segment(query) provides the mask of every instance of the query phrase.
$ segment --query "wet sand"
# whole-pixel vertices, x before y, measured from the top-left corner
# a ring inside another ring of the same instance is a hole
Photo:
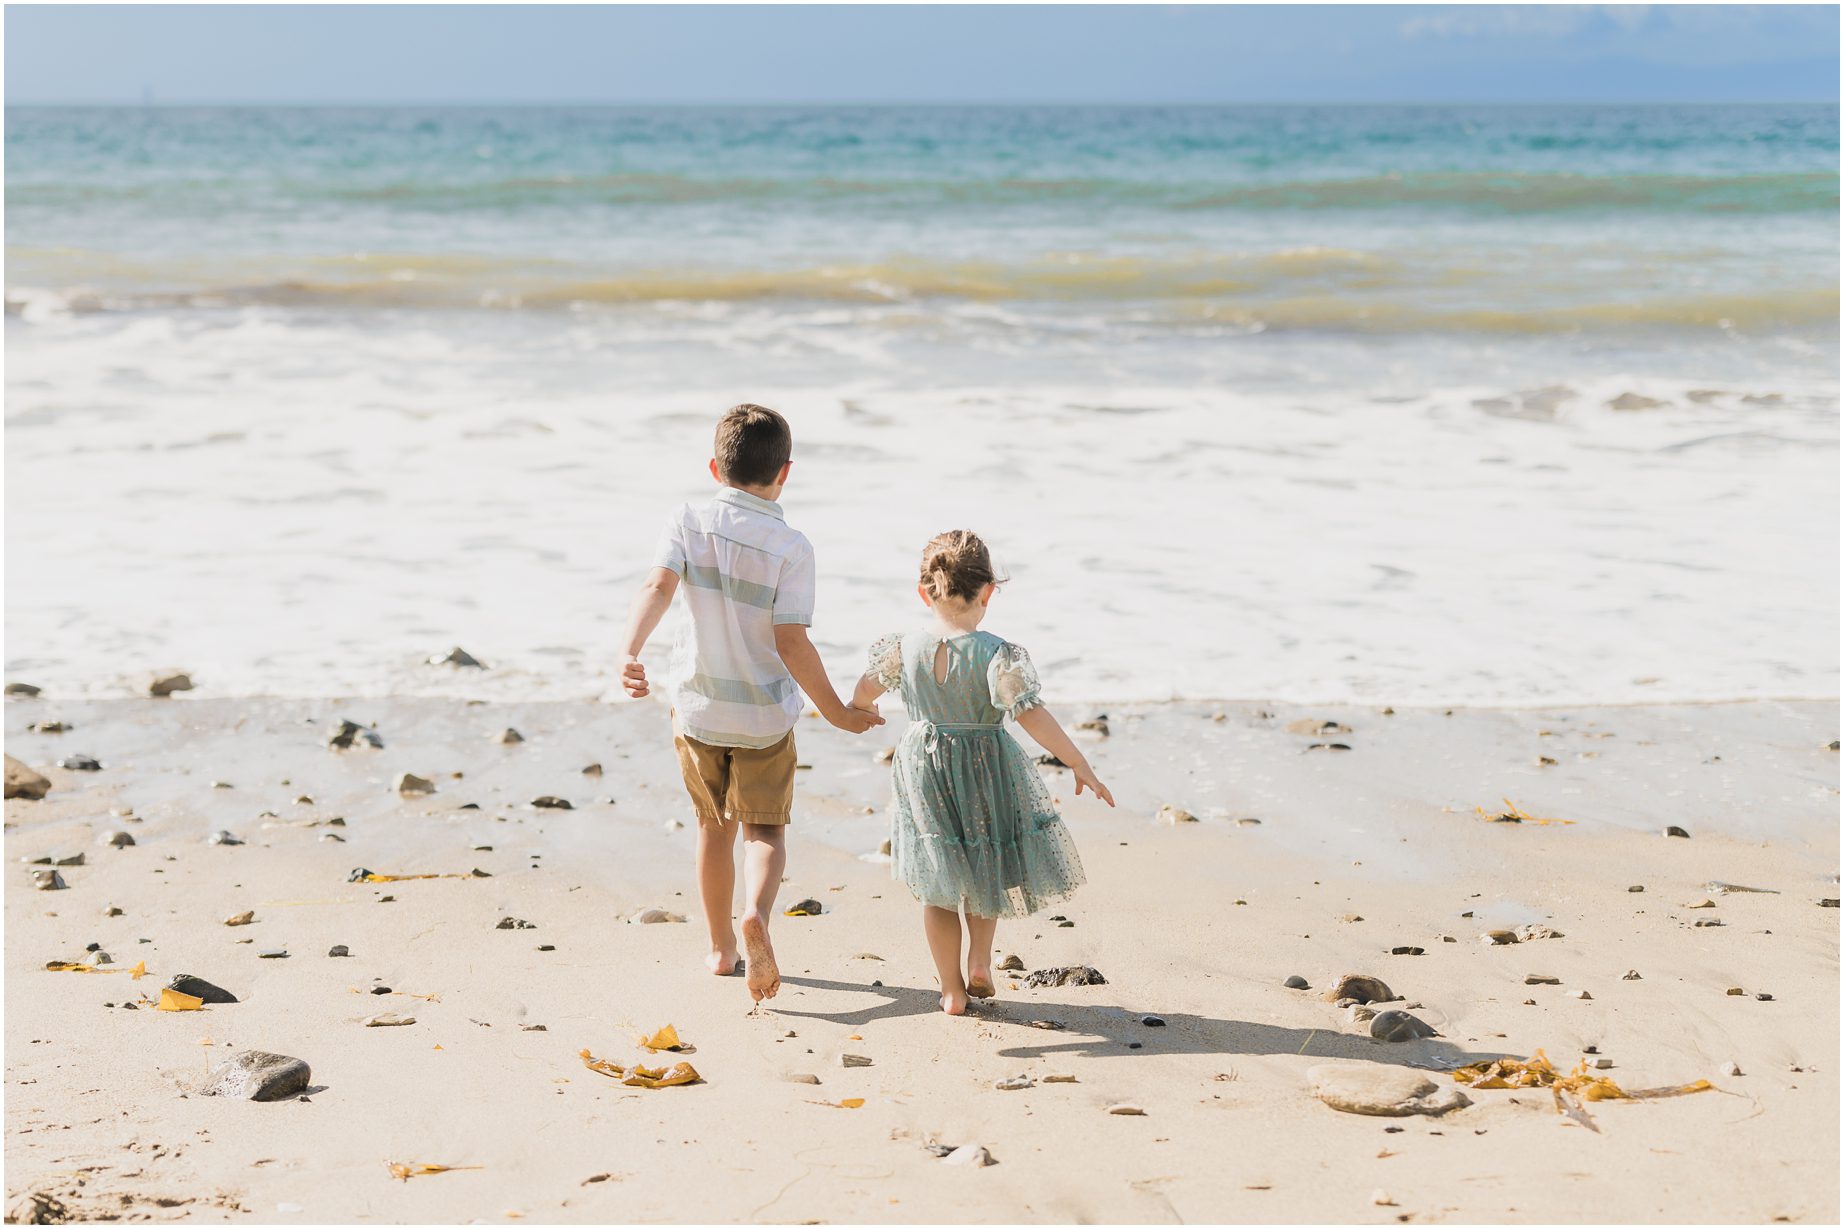
[[[1511,711],[1186,705],[1109,707],[1111,735],[1088,746],[1122,806],[1108,814],[1048,769],[1091,878],[1058,922],[1001,923],[997,948],[1031,970],[1089,964],[1107,984],[1030,990],[1002,976],[998,999],[964,1020],[939,1015],[916,908],[874,855],[885,832],[886,771],[874,761],[902,720],[857,741],[803,722],[799,806],[782,906],[817,897],[825,913],[774,920],[784,989],[754,1011],[740,979],[708,976],[690,871],[692,835],[660,704],[468,703],[462,699],[59,701],[55,694],[5,702],[6,750],[52,779],[46,800],[6,802],[7,1196],[46,1191],[82,1218],[315,1221],[1485,1221],[1834,1221],[1838,1220],[1838,913],[1818,902],[1838,895],[1837,704],[1817,701]],[[1326,1062],[1442,1070],[1476,1057],[1546,1053],[1569,1066],[1591,1045],[1627,1089],[1711,1079],[1718,1090],[1666,1101],[1590,1105],[1597,1133],[1558,1116],[1547,1092],[1473,1090],[1471,1105],[1439,1118],[1341,1114],[1312,1096],[1304,1072]],[[304,1058],[314,1069],[307,1098],[262,1104],[187,1095],[215,1062],[252,1047]],[[1321,994],[1348,971],[1381,977],[1441,1036],[1395,1045],[1372,1040]],[[632,1089],[584,1067],[579,1050],[622,1065],[649,1059],[634,1038],[674,1023],[704,1084]],[[244,1001],[184,1014],[124,1009],[184,972],[221,984]],[[147,977],[46,972],[94,942]],[[83,852],[63,891],[36,892],[21,858]],[[383,750],[327,750],[339,717],[376,724]],[[984,1145],[996,1166],[949,1166],[928,1145]],[[1487,947],[1484,930],[1546,924],[1562,936]],[[486,877],[349,883],[354,867],[387,874],[488,872]],[[405,770],[434,780],[433,795],[401,799],[389,786]],[[1508,800],[1555,825],[1486,823]],[[387,1162],[474,1167],[397,1181]],[[691,916],[687,924],[625,922],[647,906]],[[1288,731],[1304,717],[1350,726],[1321,736]],[[379,1010],[416,1017],[410,1027],[364,1028]],[[96,773],[54,767],[77,751],[102,761]],[[1157,823],[1163,804],[1190,810],[1198,823]],[[132,848],[98,846],[107,830],[130,832]],[[529,806],[541,794],[570,800],[568,812]],[[25,729],[53,717],[73,727],[58,735]],[[1778,893],[1716,892],[1712,879]],[[247,843],[208,845],[221,828]]]

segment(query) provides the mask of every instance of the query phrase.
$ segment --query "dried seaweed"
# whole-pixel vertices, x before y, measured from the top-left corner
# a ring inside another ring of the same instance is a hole
[[[133,980],[138,980],[147,974],[144,961],[130,967],[94,966],[80,963],[63,961],[51,961],[46,964],[45,971],[54,971],[96,974],[104,974],[128,972]]]
[[[1497,813],[1489,812],[1481,806],[1476,806],[1475,810],[1479,818],[1487,822],[1498,823],[1547,825],[1556,824],[1571,825],[1578,821],[1570,819],[1533,816],[1523,811],[1519,806],[1508,799],[1503,799],[1506,810]]]
[[[470,872],[409,874],[405,875],[380,874],[361,867],[355,869],[350,873],[347,882],[383,883],[446,878],[466,879],[491,877],[489,874],[476,868]]]
[[[1711,1090],[1713,1086],[1708,1080],[1698,1080],[1681,1085],[1638,1090],[1623,1090],[1610,1078],[1590,1073],[1584,1059],[1572,1071],[1564,1073],[1553,1066],[1541,1049],[1526,1060],[1494,1060],[1457,1068],[1452,1073],[1456,1081],[1475,1089],[1550,1088],[1557,1091],[1557,1111],[1571,1117],[1559,1092],[1572,1092],[1580,1101],[1623,1100],[1651,1100]]]
[[[204,999],[175,990],[169,987],[162,989],[159,1001],[154,1005],[154,1010],[171,1012],[203,1010]]]
[[[854,1109],[861,1108],[865,1103],[865,1099],[860,1097],[845,1098],[837,1102],[810,1099],[808,1103],[833,1108]]]
[[[684,1043],[680,1038],[674,1026],[669,1023],[650,1036],[638,1039],[638,1044],[649,1051],[691,1052],[694,1048]]]
[[[391,1162],[386,1161],[386,1165],[392,1178],[407,1182],[411,1177],[437,1174],[462,1170],[477,1170],[485,1168],[479,1165],[454,1166],[435,1164]]]
[[[638,1065],[626,1067],[594,1057],[589,1050],[585,1049],[578,1053],[585,1066],[591,1070],[619,1080],[626,1086],[649,1088],[661,1088],[702,1083],[702,1078],[688,1063],[680,1062],[669,1068],[651,1068]]]

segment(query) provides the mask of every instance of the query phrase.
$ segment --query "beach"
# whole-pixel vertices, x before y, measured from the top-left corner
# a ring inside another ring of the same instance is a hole
[[[1121,803],[1111,814],[1045,767],[1091,879],[1060,916],[1000,925],[997,946],[1025,971],[1091,966],[1106,984],[1027,988],[1014,976],[967,1019],[938,1012],[916,907],[880,860],[888,770],[877,761],[903,721],[854,739],[807,719],[784,908],[811,897],[824,911],[774,921],[784,988],[755,1010],[740,980],[704,973],[684,803],[662,704],[408,699],[58,698],[8,698],[6,746],[51,782],[45,799],[7,801],[8,1196],[40,1191],[81,1218],[389,1222],[1470,1221],[1836,1221],[1838,942],[1836,704],[1791,702],[1483,710],[1170,704],[1115,706],[1083,746]],[[1584,1103],[1592,1129],[1560,1115],[1548,1090],[1465,1090],[1471,1104],[1434,1117],[1343,1113],[1314,1097],[1306,1074],[1322,1064],[1421,1072],[1449,1087],[1456,1064],[1540,1051],[1566,1070],[1585,1057],[1627,1091],[1711,1081],[1713,1090],[1656,1101]],[[245,1048],[302,1058],[313,1069],[306,1097],[270,1103],[199,1097],[208,1070]],[[1323,995],[1348,973],[1380,977],[1438,1037],[1385,1043]],[[637,1089],[585,1066],[580,1052],[618,1064],[690,1062],[702,1083]],[[187,1013],[151,1010],[162,986],[183,972],[240,998]],[[75,853],[62,890],[33,891],[23,860]],[[326,746],[347,717],[376,731],[383,748]],[[110,973],[50,972],[47,961],[85,962],[90,943],[111,954]],[[636,1043],[670,1023],[690,1050],[653,1056]],[[983,1147],[995,1165],[952,1165],[928,1147]],[[404,771],[430,780],[434,792],[405,798],[391,788]],[[1485,932],[1535,926],[1521,943],[1482,943]],[[353,871],[447,877],[351,883]],[[633,921],[648,908],[691,917],[688,923]],[[402,1180],[388,1164],[452,1166]],[[101,764],[89,773],[55,766],[82,752]],[[439,665],[451,688],[483,673]],[[416,1022],[366,1028],[381,1010]]]

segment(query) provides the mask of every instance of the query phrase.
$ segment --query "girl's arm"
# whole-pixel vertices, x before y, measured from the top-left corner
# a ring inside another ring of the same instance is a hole
[[[858,679],[849,707],[877,712],[876,702],[887,690],[873,672],[867,672]]]
[[[1089,762],[1045,706],[1036,705],[1018,714],[1015,720],[1039,745],[1070,768],[1076,779],[1076,795],[1080,795],[1085,786],[1112,808],[1115,804],[1111,792],[1095,775]]]

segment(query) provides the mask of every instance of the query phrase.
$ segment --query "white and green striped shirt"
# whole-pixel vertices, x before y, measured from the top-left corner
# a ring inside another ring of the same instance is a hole
[[[653,564],[679,574],[689,619],[682,627],[666,677],[683,735],[716,746],[759,748],[773,745],[794,728],[802,710],[801,694],[775,648],[774,626],[784,624],[811,626],[815,592],[815,567],[812,548],[804,536],[786,525],[780,504],[726,486],[705,506],[684,505],[672,515],[662,533]]]

